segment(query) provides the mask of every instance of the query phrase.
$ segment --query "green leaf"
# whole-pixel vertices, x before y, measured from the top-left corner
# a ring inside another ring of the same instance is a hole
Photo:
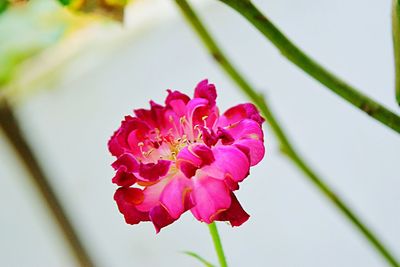
[[[197,254],[193,252],[189,251],[187,251],[183,252],[183,253],[194,258],[198,260],[202,263],[205,265],[203,266],[210,267],[214,267],[216,266],[212,264]]]

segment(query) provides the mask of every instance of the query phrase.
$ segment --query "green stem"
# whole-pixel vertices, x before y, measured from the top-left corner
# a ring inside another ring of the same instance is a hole
[[[333,92],[364,112],[375,119],[399,133],[400,133],[400,117],[377,102],[365,95],[330,72],[302,51],[281,32],[277,27],[248,0],[219,0],[234,9],[247,19],[251,23],[267,38],[276,46],[285,57],[304,71],[324,85]]]
[[[20,160],[23,165],[29,173],[33,183],[43,198],[43,199],[58,225],[72,253],[81,267],[88,267],[95,266],[93,262],[78,236],[77,232],[73,226],[52,187],[47,176],[38,161],[22,132],[22,130],[18,121],[14,114],[13,110],[5,100],[0,100],[0,130],[2,129],[5,135],[14,149]]]
[[[187,2],[186,0],[175,0],[185,17],[210,53],[220,66],[249,98],[256,104],[267,121],[272,130],[279,141],[281,148],[292,162],[304,173],[306,178],[330,201],[355,227],[378,252],[394,267],[400,266],[394,257],[377,237],[358,217],[349,207],[312,169],[301,157],[289,140],[278,122],[269,106],[262,96],[256,92],[250,84],[232,64],[224,54],[217,44],[213,39],[194,11]]]
[[[396,99],[398,104],[400,105],[400,1],[398,0],[392,0],[392,23],[393,45],[394,52],[395,66],[395,85]]]
[[[223,249],[221,242],[216,224],[214,222],[210,224],[208,224],[208,225],[210,233],[211,234],[214,245],[218,258],[220,265],[220,267],[227,267],[227,264]]]

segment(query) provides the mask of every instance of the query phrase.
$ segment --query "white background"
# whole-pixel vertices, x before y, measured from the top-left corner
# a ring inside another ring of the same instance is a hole
[[[247,100],[213,62],[177,12],[169,21],[154,25],[149,30],[127,40],[113,56],[89,72],[49,90],[43,90],[18,106],[18,115],[30,140],[52,180],[54,186],[99,266],[201,266],[197,261],[182,254],[186,250],[193,250],[216,264],[216,259],[206,225],[197,222],[189,213],[157,235],[150,223],[133,226],[125,224],[112,199],[116,186],[110,182],[114,172],[109,165],[113,160],[107,149],[106,142],[125,114],[129,114],[133,108],[145,107],[150,99],[162,103],[167,88],[179,89],[190,95],[196,83],[206,77],[217,85],[221,110]],[[382,238],[400,259],[400,179],[399,168],[400,138],[397,134],[357,110],[316,82],[290,63],[239,15],[216,1],[201,8],[201,15],[231,58],[259,90],[265,93],[282,124],[301,153],[324,178]],[[251,215],[250,220],[238,229],[219,223],[223,242],[230,266],[267,266],[282,267],[305,266],[343,267],[359,266],[370,267],[386,265],[364,239],[279,151],[276,141],[269,128],[265,127],[267,153],[265,159],[253,169],[238,193],[241,203]],[[393,110],[399,110],[394,101],[392,51],[390,25],[390,1],[300,0],[261,0],[255,2],[291,39],[325,66]],[[58,231],[6,142],[0,138],[0,261],[2,266],[74,266],[75,262],[64,246]]]

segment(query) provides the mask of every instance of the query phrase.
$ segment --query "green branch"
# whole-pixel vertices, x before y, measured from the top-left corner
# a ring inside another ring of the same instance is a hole
[[[394,52],[395,66],[395,85],[396,99],[398,104],[400,105],[400,1],[398,0],[392,0],[392,23],[393,45]]]
[[[291,161],[304,173],[306,178],[340,211],[355,227],[378,252],[394,267],[400,266],[394,257],[377,237],[355,214],[348,206],[311,168],[300,156],[290,142],[267,103],[260,94],[257,93],[250,84],[232,64],[224,54],[208,32],[194,11],[187,2],[186,0],[175,0],[182,12],[184,16],[197,34],[209,52],[221,67],[247,96],[256,104],[272,129],[278,140],[282,149]]]
[[[214,245],[218,258],[220,265],[220,267],[226,267],[228,266],[226,260],[223,249],[216,224],[214,222],[210,224],[208,224],[208,225],[210,233],[211,234]]]
[[[81,267],[88,267],[95,266],[84,247],[77,233],[67,215],[52,187],[47,176],[45,174],[32,150],[24,136],[18,121],[12,109],[4,99],[0,101],[0,130],[2,129],[5,135],[21,161],[21,162],[32,178],[32,182],[40,193],[63,234],[65,239],[67,242],[72,253]]]
[[[234,9],[247,19],[254,26],[279,49],[282,54],[289,60],[328,88],[333,92],[341,97],[373,118],[379,121],[400,134],[400,117],[380,104],[356,89],[327,70],[302,51],[293,43],[262,13],[248,0],[219,0]]]

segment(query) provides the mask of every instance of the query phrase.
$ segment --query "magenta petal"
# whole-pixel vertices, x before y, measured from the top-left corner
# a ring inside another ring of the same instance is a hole
[[[253,166],[259,163],[263,158],[265,154],[265,148],[263,142],[258,140],[250,139],[243,139],[236,142],[235,141],[235,145],[245,147],[249,150],[248,154],[250,158],[250,165]]]
[[[255,106],[251,103],[247,103],[243,104],[240,104],[229,109],[221,116],[219,122],[219,126],[220,126],[224,127],[229,125],[234,124],[244,119],[250,119],[256,122],[261,125],[264,121],[264,118],[261,117],[259,112]]]
[[[118,158],[113,164],[112,162],[112,167],[116,170],[121,169],[119,168],[124,167],[126,172],[135,172],[138,170],[139,166],[139,164],[133,155],[126,153],[118,157]]]
[[[207,165],[211,164],[215,159],[213,153],[213,151],[208,147],[204,145],[202,145],[198,144],[200,145],[195,145],[191,146],[191,148],[195,155],[201,159],[201,167]]]
[[[220,221],[229,221],[232,226],[239,226],[241,225],[248,220],[250,216],[244,211],[242,207],[233,193],[231,193],[231,203],[230,207],[226,210],[218,214],[215,220]]]
[[[230,133],[226,130],[220,127],[218,127],[218,132],[217,130],[218,135],[218,139],[220,139],[222,144],[225,145],[230,145],[234,143],[234,139]]]
[[[116,191],[114,195],[114,199],[118,206],[120,212],[124,215],[125,221],[129,224],[137,224],[142,221],[149,221],[149,217],[147,212],[141,212],[136,209],[136,204],[140,202],[142,198],[142,193],[140,189],[135,188],[131,188],[121,187]]]
[[[229,207],[231,203],[231,199],[229,191],[225,183],[221,180],[206,176],[201,177],[196,177],[193,182],[193,190],[191,194],[194,202],[194,206],[191,211],[195,217],[199,220],[207,223],[211,223],[214,219],[217,214],[223,211]]]
[[[263,133],[260,125],[256,122],[249,119],[245,119],[231,126],[226,128],[230,135],[235,139],[234,144],[242,147],[246,147],[249,151],[248,155],[250,156],[251,166],[255,165],[263,158],[265,151],[263,140]]]
[[[191,200],[188,196],[190,192],[190,184],[191,180],[187,178],[182,175],[182,176],[177,175],[166,185],[160,197],[160,203],[164,206],[171,216],[175,219],[179,218],[181,214],[187,210],[192,204],[184,202]]]
[[[199,127],[202,134],[202,139],[205,144],[209,147],[211,147],[215,145],[218,141],[218,137],[214,132],[213,130],[209,130],[202,126],[203,127]]]
[[[171,163],[171,161],[167,160],[158,160],[158,162],[156,163],[149,163],[145,164],[141,163],[139,168],[139,172],[140,178],[142,178],[149,181],[154,181],[159,179],[167,174],[169,170]]]
[[[250,165],[248,158],[241,150],[234,146],[218,146],[213,149],[213,152],[216,160],[209,166],[202,168],[202,171],[213,177],[220,179],[224,179],[228,176],[235,182],[239,182],[248,176]]]
[[[163,206],[160,205],[155,207],[149,212],[150,219],[152,222],[156,230],[156,233],[160,233],[158,232],[164,227],[174,222],[175,220],[176,219],[172,218],[168,212]]]
[[[195,89],[194,96],[196,98],[202,98],[207,99],[210,106],[214,106],[215,104],[216,98],[217,96],[216,89],[214,84],[209,84],[207,78],[199,83],[198,84]]]
[[[124,187],[128,187],[132,185],[136,182],[136,178],[133,174],[126,172],[126,168],[125,166],[121,166],[117,171],[115,176],[113,177],[112,182],[120,186]]]
[[[199,156],[195,155],[193,151],[188,147],[184,147],[179,153],[177,157],[176,166],[184,173],[187,178],[190,178],[195,175],[196,172],[199,167],[200,169],[201,163],[202,165],[202,160]]]
[[[124,151],[124,150],[119,143],[117,137],[119,133],[119,129],[118,131],[115,131],[113,135],[108,142],[108,147],[110,152],[113,156],[117,156],[117,157],[121,155]]]
[[[210,164],[215,160],[212,150],[208,147],[204,145],[200,144],[194,144],[187,147],[183,148],[180,152],[177,157],[177,161],[176,166],[184,173],[187,178],[190,178],[195,175],[197,169]]]
[[[144,109],[138,109],[134,110],[134,112],[137,118],[144,122],[145,122],[153,127],[158,127],[158,128],[162,127],[163,123],[162,118],[163,120],[163,114],[165,111],[165,107],[154,102],[155,101],[150,101],[150,110]]]
[[[192,125],[193,127],[193,121],[195,120],[193,117],[197,109],[204,107],[207,107],[208,102],[206,99],[200,98],[194,98],[188,102],[186,109],[186,117]],[[196,119],[199,120],[201,120],[201,118]]]
[[[167,99],[166,97],[165,103],[167,106],[173,104],[170,102],[178,100],[184,102],[182,103],[186,104],[190,101],[190,97],[185,94],[182,93],[178,91],[167,90],[168,94]]]

